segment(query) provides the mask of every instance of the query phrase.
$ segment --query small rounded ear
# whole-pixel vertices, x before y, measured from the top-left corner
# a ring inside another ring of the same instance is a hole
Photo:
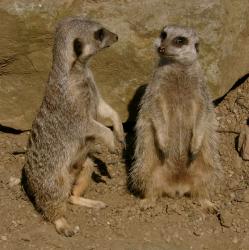
[[[82,43],[81,42],[77,37],[74,41],[73,45],[74,49],[74,51],[77,57],[79,57],[82,53]]]
[[[197,52],[198,54],[199,52],[199,43],[195,43],[195,48]]]

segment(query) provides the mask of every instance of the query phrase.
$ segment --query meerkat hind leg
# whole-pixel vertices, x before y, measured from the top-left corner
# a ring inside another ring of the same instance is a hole
[[[163,190],[167,189],[168,185],[167,184],[167,180],[165,179],[165,175],[166,177],[163,167],[164,166],[158,165],[151,175],[149,181],[147,181],[145,190],[144,194],[144,198],[140,201],[140,209],[143,210],[154,207],[158,198],[162,197],[162,196],[165,191]]]
[[[63,217],[60,218],[54,221],[54,223],[56,230],[58,233],[63,235],[67,237],[71,237],[79,232],[80,230],[79,226],[70,226],[66,219]]]
[[[88,157],[83,164],[82,170],[76,178],[75,184],[74,185],[72,189],[72,194],[73,196],[77,196],[79,197],[83,195],[89,185],[93,171],[94,165],[95,165],[93,161]]]
[[[206,187],[202,187],[200,186],[197,188],[196,186],[195,188],[191,190],[191,196],[196,198],[202,208],[203,208],[205,212],[213,214],[216,214],[219,210],[218,206],[210,200],[208,192]]]
[[[202,153],[197,156],[197,157],[190,167],[196,173],[198,172],[199,174],[195,176],[192,176],[190,188],[190,196],[196,199],[204,210],[209,213],[213,213],[214,214],[218,212],[219,210],[218,206],[212,202],[211,203],[210,196],[210,192],[212,192],[212,188],[210,186],[212,180],[208,179],[211,177],[207,177],[208,172],[209,171],[204,169],[208,168],[208,164],[203,157]]]
[[[80,197],[85,191],[87,188],[89,184],[91,177],[93,171],[94,163],[90,158],[87,158],[83,165],[83,168],[79,175],[73,188],[71,197],[69,198],[69,202],[72,204],[93,208],[99,209],[103,208],[107,206],[104,202]]]
[[[69,202],[72,204],[78,205],[90,208],[101,209],[106,207],[107,206],[104,202],[96,200],[89,199],[81,197],[76,196],[72,196],[69,198]]]

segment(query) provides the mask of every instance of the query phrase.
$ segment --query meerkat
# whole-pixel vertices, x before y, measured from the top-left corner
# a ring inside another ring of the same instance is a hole
[[[44,97],[39,111],[33,123],[27,149],[26,162],[23,169],[23,173],[26,180],[25,188],[28,194],[34,201],[34,205],[48,221],[54,223],[57,232],[66,236],[72,236],[79,231],[79,227],[70,225],[65,218],[67,202],[84,206],[96,208],[105,208],[105,203],[80,197],[87,187],[94,165],[90,157],[91,152],[94,151],[94,140],[103,141],[111,152],[116,152],[117,141],[124,142],[124,134],[121,121],[117,113],[104,101],[99,92],[88,64],[90,58],[101,50],[110,46],[118,40],[118,36],[107,29],[100,24],[81,17],[73,17],[62,20],[56,27],[53,51],[52,67],[47,84]],[[100,119],[108,119],[112,121],[114,132],[100,122]]]
[[[159,56],[159,63],[140,103],[140,109],[136,125],[136,141],[134,159],[130,174],[131,185],[133,189],[139,192],[143,198],[141,202],[142,208],[147,208],[155,205],[157,198],[166,195],[170,197],[180,197],[186,195],[197,198],[203,206],[209,210],[214,211],[217,207],[210,200],[210,188],[219,165],[216,146],[217,142],[216,125],[216,120],[212,102],[198,59],[199,45],[199,39],[195,31],[191,28],[171,25],[164,27],[156,43],[157,52]]]

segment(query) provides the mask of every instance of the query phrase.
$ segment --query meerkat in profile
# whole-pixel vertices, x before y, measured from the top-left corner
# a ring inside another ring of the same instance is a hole
[[[98,208],[106,207],[103,202],[80,197],[85,190],[92,173],[93,163],[89,155],[94,149],[94,141],[99,140],[106,144],[111,152],[115,152],[116,140],[123,142],[124,136],[122,124],[118,115],[102,98],[94,81],[93,76],[88,66],[89,59],[99,51],[110,46],[118,40],[118,36],[105,28],[100,24],[80,17],[66,18],[59,23],[56,29],[54,42],[52,67],[42,103],[39,111],[33,123],[28,145],[27,156],[23,172],[26,181],[25,188],[28,194],[34,201],[35,206],[43,215],[46,219],[54,223],[57,231],[66,236],[71,236],[79,231],[79,226],[70,226],[65,217],[67,200],[72,203],[84,206]],[[113,123],[114,133],[107,127],[98,121],[104,118],[110,119]]]
[[[157,51],[160,58],[158,66],[155,71],[151,82],[148,86],[142,99],[136,127],[136,145],[134,159],[134,163],[131,170],[130,177],[132,186],[135,190],[140,192],[144,198],[141,203],[142,207],[146,208],[154,205],[157,198],[166,195],[173,197],[187,195],[197,198],[204,207],[214,212],[215,206],[210,200],[209,190],[219,165],[217,157],[217,151],[216,147],[217,139],[215,130],[216,126],[216,121],[211,98],[198,61],[198,52],[199,40],[197,34],[191,29],[186,27],[172,26],[167,26],[160,32],[160,37],[157,41]]]

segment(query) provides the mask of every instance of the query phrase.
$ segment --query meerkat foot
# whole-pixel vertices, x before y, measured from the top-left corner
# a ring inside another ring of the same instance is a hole
[[[219,210],[218,206],[209,200],[207,199],[202,199],[204,200],[200,200],[201,207],[207,212],[212,214],[216,214]]]
[[[101,209],[107,207],[107,203],[106,205],[104,202],[96,200],[88,199],[80,197],[75,196],[71,196],[69,199],[69,201],[72,205],[73,204],[86,207],[91,208],[97,209]]]
[[[156,199],[149,198],[145,198],[141,200],[139,206],[140,206],[140,210],[144,211],[145,210],[152,208],[156,205]]]
[[[62,217],[62,218],[55,220],[54,223],[56,230],[58,233],[67,237],[71,237],[76,234],[79,233],[80,229],[79,226],[70,226],[65,218]]]

